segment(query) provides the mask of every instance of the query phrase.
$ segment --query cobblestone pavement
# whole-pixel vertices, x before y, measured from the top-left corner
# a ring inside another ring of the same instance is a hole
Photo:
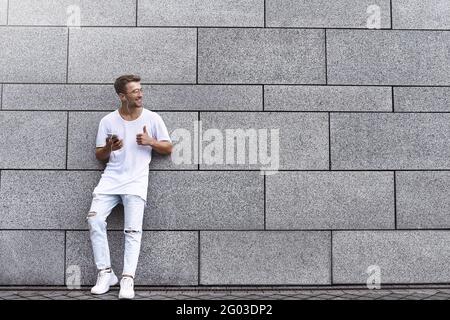
[[[428,287],[394,287],[372,290],[351,287],[339,288],[267,287],[235,287],[207,288],[201,287],[197,288],[171,287],[137,287],[135,300],[450,300],[450,286],[442,287],[426,286]],[[117,300],[119,287],[115,286],[106,294],[98,296],[91,295],[87,286],[80,289],[70,290],[64,287],[0,287],[0,300]]]

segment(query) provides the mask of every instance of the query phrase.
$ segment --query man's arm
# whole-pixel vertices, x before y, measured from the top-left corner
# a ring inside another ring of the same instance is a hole
[[[97,159],[97,160],[105,162],[107,162],[110,156],[111,151],[115,151],[120,149],[123,145],[123,140],[114,139],[114,140],[110,139],[106,139],[106,145],[102,147],[97,147],[95,151],[95,155]]]
[[[150,136],[149,136],[145,125],[143,128],[143,133],[137,134],[136,137],[136,141],[138,145],[146,145],[152,147],[156,152],[161,154],[163,155],[167,155],[171,154],[172,150],[173,147],[171,142],[166,140],[161,140],[159,141],[154,138]]]
[[[95,155],[97,160],[105,162],[107,162],[107,161],[109,158],[111,150],[110,148],[106,148],[106,146],[102,147],[97,147],[95,151]]]
[[[165,140],[157,141],[155,138],[154,140],[150,145],[155,151],[163,155],[168,155],[172,153],[173,146],[171,142]]]

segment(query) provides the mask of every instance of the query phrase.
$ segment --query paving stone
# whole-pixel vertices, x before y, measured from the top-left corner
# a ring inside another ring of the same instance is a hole
[[[93,110],[97,111],[102,110],[108,110],[112,111],[118,108],[119,104],[119,100],[112,84],[104,85],[63,84],[5,84],[3,88],[3,102],[2,109],[7,110]]]
[[[0,27],[0,43],[2,43],[2,49],[0,52],[0,61],[6,61],[9,63],[0,63],[0,82],[7,82],[22,83],[22,82],[33,83],[65,82],[66,78],[67,58],[67,28],[59,27]]]
[[[425,169],[429,170],[450,168],[450,124],[450,114],[416,113],[332,113],[330,117],[331,145],[331,168],[335,170],[368,170]]]
[[[67,115],[62,112],[43,112],[39,111],[33,112],[5,111],[0,111],[0,139],[8,142],[0,150],[0,169],[64,169],[65,165],[67,120]]]
[[[113,83],[117,75],[126,73],[139,74],[143,82],[172,83],[194,83],[196,78],[196,30],[192,28],[83,28],[79,30],[71,30],[69,38],[69,71],[68,79],[69,83]],[[127,46],[117,44],[126,39]],[[130,51],[129,48],[139,48]],[[103,58],[108,55],[108,59]]]
[[[392,111],[391,88],[387,87],[342,86],[317,86],[299,85],[301,86],[266,85],[264,88],[264,110],[269,111],[353,111],[363,111],[367,112],[376,111]]]
[[[262,110],[262,85],[149,85],[143,86],[146,94],[144,97],[144,103],[150,106],[155,110],[194,110],[215,111],[219,110],[228,111],[235,111]]]
[[[359,229],[370,228],[375,229],[394,228],[394,191],[393,174],[388,172],[281,172],[266,177],[266,224],[268,229]]]
[[[255,289],[246,291],[238,290],[232,290],[220,296],[218,291],[216,293],[203,290],[192,290],[188,291],[175,289],[159,294],[141,289],[138,285],[136,288],[136,295],[135,300],[261,300],[365,300],[419,300],[423,299],[432,300],[446,300],[450,298],[450,293],[436,292],[432,295],[423,294],[424,289],[396,289],[392,291],[386,290],[341,290],[337,289],[329,290],[313,290],[297,289],[289,290],[290,294],[281,294],[282,291],[276,288],[272,290],[266,291]],[[50,299],[55,300],[118,300],[118,289],[114,288],[113,290],[104,295],[99,296],[90,294],[89,290],[76,291],[77,294],[70,290],[44,291],[39,290],[9,291],[9,295],[2,295],[6,291],[0,291],[0,299],[4,299],[4,297],[11,297],[5,300],[46,300]],[[344,292],[353,292],[351,294]]]
[[[446,228],[450,227],[450,217],[448,213],[450,209],[450,202],[447,191],[450,186],[450,173],[442,171],[429,171],[425,172],[411,171],[405,172],[396,172],[397,218],[397,226],[401,229],[405,228],[410,229],[423,229]]]
[[[271,112],[201,112],[200,117],[203,133],[210,132],[212,136],[209,141],[217,139],[216,145],[203,141],[200,169],[216,169],[225,170],[229,169],[248,170],[276,170],[280,169],[295,170],[313,170],[329,169],[328,134],[328,116],[324,113]],[[218,154],[213,156],[212,145]]]
[[[264,2],[256,0],[218,0],[214,1],[202,0],[167,0],[163,2],[156,0],[139,0],[138,9],[138,26],[198,26],[249,27],[264,26]]]
[[[395,112],[450,112],[450,87],[394,87],[394,106]]]
[[[9,0],[9,25],[53,25],[79,27],[82,26],[135,26],[136,22],[136,0],[98,0],[94,1],[84,0],[42,0],[38,1],[30,0]],[[80,18],[79,22],[75,19]]]
[[[201,28],[198,33],[198,81],[203,84],[212,83],[260,83],[271,84],[276,83],[285,84],[292,83],[325,84],[324,55],[324,30],[309,30],[249,28]]]
[[[0,0],[0,25],[6,25],[7,21],[7,12],[8,0]]]
[[[25,170],[3,170],[1,174],[0,205],[2,216],[0,220],[0,228],[29,229],[88,229],[86,218],[92,197],[92,192],[100,176],[100,172],[53,171],[35,170],[31,171]],[[113,221],[118,219],[113,215]]]
[[[36,231],[10,230],[12,231],[0,230],[0,271],[0,283],[3,285],[64,285],[64,232],[60,231]]]
[[[446,231],[397,231],[339,231],[333,232],[333,279],[335,284],[356,283],[365,284],[369,277],[376,274],[368,268],[375,266],[380,267],[380,283],[416,283],[443,283],[450,277],[447,267],[450,261],[450,252],[446,245],[449,240],[450,233]]]
[[[324,284],[329,283],[329,232],[309,232],[287,231],[280,232],[264,231],[200,231],[201,272],[200,284],[277,284]]]
[[[367,28],[372,25],[369,14],[380,13],[380,25],[376,28],[390,28],[390,4],[388,0],[341,0],[337,1],[319,0],[312,1],[304,0],[270,0],[266,2],[266,18],[268,27],[305,27],[346,28]]]
[[[426,1],[414,0],[392,0],[392,9],[393,29],[450,29],[450,0],[430,0]]]
[[[450,49],[450,33],[442,31],[410,31],[388,30],[339,30],[327,30],[327,71],[329,84],[389,85],[450,85],[450,57],[447,53]],[[420,47],[416,43],[421,43]]]

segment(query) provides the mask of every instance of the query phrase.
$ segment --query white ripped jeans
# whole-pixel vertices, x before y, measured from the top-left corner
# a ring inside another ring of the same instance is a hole
[[[145,200],[136,195],[126,194],[119,195],[109,194],[93,194],[92,203],[87,218],[90,231],[90,235],[96,267],[99,269],[111,268],[110,253],[107,237],[106,220],[112,210],[117,204],[122,203],[124,208],[124,224],[125,246],[123,270],[123,274],[130,275],[134,277],[139,257],[142,233],[142,226]]]

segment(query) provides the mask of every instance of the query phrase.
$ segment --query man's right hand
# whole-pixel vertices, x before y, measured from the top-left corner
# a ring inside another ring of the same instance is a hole
[[[107,138],[106,140],[106,144],[105,149],[115,151],[121,149],[123,146],[123,140]]]
[[[121,149],[123,145],[123,140],[113,139],[107,138],[106,141],[106,145],[102,147],[97,147],[95,151],[96,158],[100,161],[104,161],[103,162],[107,161],[111,154],[111,151],[115,151]]]

